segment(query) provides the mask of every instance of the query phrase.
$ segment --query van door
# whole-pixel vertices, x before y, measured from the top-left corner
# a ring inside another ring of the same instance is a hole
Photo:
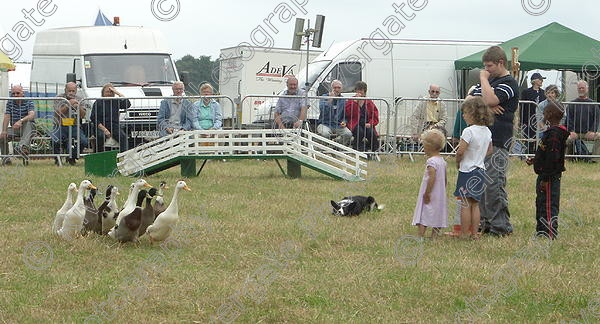
[[[335,80],[341,81],[343,85],[342,93],[353,93],[354,91],[356,82],[363,80],[362,75],[363,68],[361,62],[340,62],[334,66],[328,74],[319,85],[317,91],[317,95],[320,96],[330,92],[331,90],[331,82]]]

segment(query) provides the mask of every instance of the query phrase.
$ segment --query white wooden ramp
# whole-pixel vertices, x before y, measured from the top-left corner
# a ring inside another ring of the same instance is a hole
[[[138,174],[152,174],[193,159],[287,159],[337,179],[341,179],[349,181],[361,181],[366,177],[367,155],[303,129],[289,129],[283,130],[262,129],[258,130],[221,130],[199,131],[183,131],[163,137],[117,155],[117,167],[120,173],[127,176]]]

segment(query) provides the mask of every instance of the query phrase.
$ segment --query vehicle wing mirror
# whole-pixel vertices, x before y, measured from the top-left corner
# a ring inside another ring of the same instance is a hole
[[[317,96],[321,96],[330,92],[331,88],[331,86],[329,82],[324,81],[320,83],[318,88],[317,89]]]
[[[77,81],[76,74],[74,73],[67,73],[66,76],[66,81],[67,83],[71,82],[76,83]]]
[[[185,88],[189,87],[189,84],[188,84],[190,80],[190,73],[187,71],[183,71],[180,74],[180,78],[182,83],[183,81]]]

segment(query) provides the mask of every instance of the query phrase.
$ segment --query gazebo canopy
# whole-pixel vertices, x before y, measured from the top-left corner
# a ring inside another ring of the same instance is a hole
[[[585,68],[595,71],[600,63],[600,42],[597,40],[575,31],[558,23],[553,23],[507,41],[499,45],[504,49],[508,57],[508,69],[512,65],[510,55],[512,47],[519,47],[520,68],[523,72],[537,69],[554,70],[564,70],[581,71]],[[482,68],[482,59],[483,51],[471,55],[455,61],[455,69],[460,70]]]

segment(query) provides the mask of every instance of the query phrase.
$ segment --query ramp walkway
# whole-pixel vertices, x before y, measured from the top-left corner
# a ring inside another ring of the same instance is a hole
[[[300,177],[300,166],[304,166],[336,179],[351,181],[363,181],[366,175],[367,157],[365,153],[357,151],[304,129],[288,129],[282,130],[274,129],[240,130],[185,131],[163,137],[117,155],[117,168],[122,175],[129,176],[137,174],[144,175],[150,175],[181,164],[183,177],[197,176],[208,159],[243,159],[288,160],[288,177]],[[204,160],[204,164],[196,174],[195,160]],[[278,161],[279,168],[285,173]]]

